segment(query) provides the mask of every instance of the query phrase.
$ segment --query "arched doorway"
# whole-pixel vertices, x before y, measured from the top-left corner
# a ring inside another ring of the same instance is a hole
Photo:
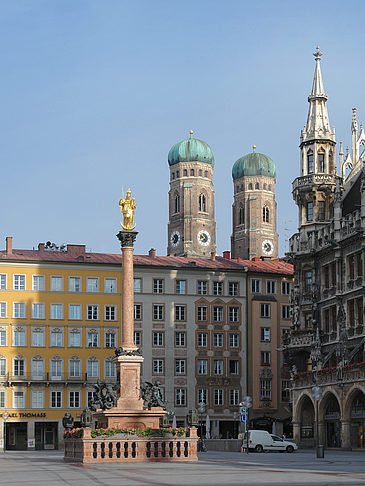
[[[350,407],[350,440],[352,448],[365,448],[365,397],[364,393],[358,390],[354,393]]]
[[[341,416],[340,407],[337,398],[332,393],[328,393],[324,399],[323,409],[324,411],[325,433],[326,441],[326,447],[331,448],[337,448],[341,447],[341,424],[340,420]]]
[[[314,443],[314,433],[315,413],[313,403],[309,396],[305,395],[301,400],[299,407],[300,434],[300,444],[304,447],[313,447]]]

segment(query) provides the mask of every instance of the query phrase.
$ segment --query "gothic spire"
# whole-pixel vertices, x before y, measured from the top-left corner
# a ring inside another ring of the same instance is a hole
[[[331,131],[326,103],[328,98],[324,91],[323,83],[320,65],[320,59],[322,55],[317,45],[316,51],[314,54],[316,64],[312,88],[312,91],[308,98],[309,106],[308,116],[306,125],[302,133],[301,141],[319,140],[323,139],[335,141],[335,134],[334,129]]]

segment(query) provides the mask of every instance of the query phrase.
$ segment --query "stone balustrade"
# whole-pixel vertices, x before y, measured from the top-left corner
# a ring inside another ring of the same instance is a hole
[[[189,437],[151,437],[137,438],[133,437],[119,438],[108,437],[104,438],[99,437],[95,438],[91,438],[91,429],[85,429],[83,437],[79,438],[65,439],[64,444],[64,461],[69,462],[94,463],[119,462],[165,461],[197,461],[197,444],[198,440],[196,428],[191,428]]]
[[[349,383],[354,382],[365,379],[365,368],[358,366],[353,366],[349,365],[352,367],[346,367],[342,369],[342,380],[340,375],[337,370],[332,368],[328,370],[324,370],[317,374],[317,385],[326,385],[335,384],[341,381],[345,383]],[[308,372],[302,374],[300,373],[295,376],[293,388],[303,388],[312,387],[314,383],[313,374],[312,372]]]
[[[300,334],[292,336],[290,336],[290,348],[293,347],[298,347],[307,346],[311,345],[311,344],[313,340],[313,336],[312,332],[307,334]]]

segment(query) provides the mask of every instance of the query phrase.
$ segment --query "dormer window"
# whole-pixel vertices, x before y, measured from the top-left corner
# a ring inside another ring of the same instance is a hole
[[[307,160],[308,174],[310,174],[314,172],[314,162],[313,153],[308,153]]]

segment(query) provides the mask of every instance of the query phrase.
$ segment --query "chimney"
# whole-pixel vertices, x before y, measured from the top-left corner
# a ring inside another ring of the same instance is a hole
[[[156,257],[156,250],[155,248],[151,248],[149,251],[149,256],[152,257]]]
[[[85,254],[86,250],[86,245],[67,244],[67,253],[75,255],[80,255]]]
[[[11,255],[13,254],[12,243],[12,237],[6,237],[6,251],[7,255]]]
[[[38,246],[38,250],[39,252],[43,252],[44,250],[44,248],[45,244],[43,243],[39,243]]]
[[[230,260],[230,251],[224,251],[223,254],[223,258]]]
[[[211,260],[214,261],[215,261],[216,257],[216,252],[211,252]]]

